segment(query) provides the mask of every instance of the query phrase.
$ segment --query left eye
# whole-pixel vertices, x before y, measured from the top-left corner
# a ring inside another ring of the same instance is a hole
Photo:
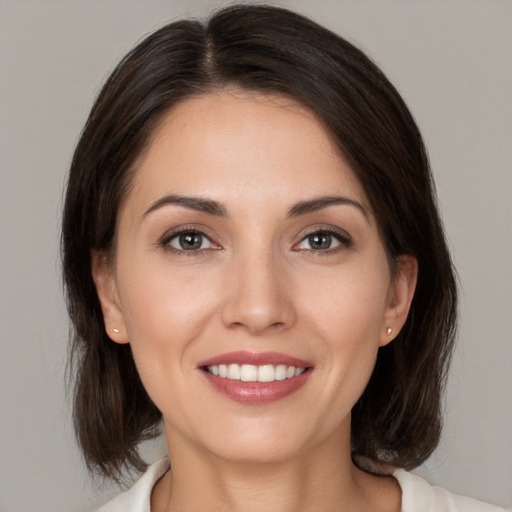
[[[175,235],[168,239],[167,244],[168,245],[178,250],[189,251],[195,251],[212,248],[213,244],[210,239],[203,234],[195,231],[191,231],[187,232],[182,232]]]
[[[336,248],[342,243],[339,236],[332,233],[322,231],[318,231],[310,234],[303,239],[297,247],[298,250],[304,250],[323,251]]]

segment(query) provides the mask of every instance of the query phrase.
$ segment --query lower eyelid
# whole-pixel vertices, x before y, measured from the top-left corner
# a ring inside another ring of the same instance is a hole
[[[211,247],[204,248],[195,250],[196,251],[206,250],[212,248],[218,248],[219,246],[213,241],[211,236],[200,230],[192,228],[185,228],[167,234],[160,240],[159,245],[163,247],[168,247],[176,250],[182,252],[194,252],[194,250],[187,251],[178,247],[171,245],[171,241],[178,239],[181,235],[188,234],[195,234],[200,235],[204,239],[208,241]]]
[[[302,244],[309,237],[316,234],[325,234],[331,236],[338,244],[334,247],[327,249],[303,249],[308,251],[317,252],[326,252],[333,251],[337,250],[339,246],[344,246],[346,249],[352,245],[352,241],[349,237],[338,232],[333,230],[325,229],[318,229],[310,232],[304,235],[301,239],[299,243],[294,246],[295,247]]]
[[[206,233],[196,228],[191,227],[189,228],[186,227],[167,234],[158,243],[159,246],[181,253],[196,254],[203,251],[216,250],[222,248]],[[344,248],[349,248],[352,244],[351,238],[345,234],[340,233],[334,230],[325,229],[315,229],[303,235],[299,242],[292,247],[292,250],[298,251],[303,250],[318,253],[324,253],[335,252]],[[178,239],[182,234],[193,233],[201,236],[208,241],[208,247],[187,250],[170,244],[172,241]],[[338,243],[333,247],[325,249],[317,249],[309,248],[301,249],[297,247],[302,244],[311,236],[317,234],[325,234],[330,236]]]
[[[214,245],[212,241],[206,236],[202,234],[198,233],[193,233],[202,236],[201,244],[201,248],[195,249],[189,249],[189,250],[179,247],[180,239],[182,235],[187,233],[185,232],[172,236],[166,244],[170,246],[177,250],[191,252],[204,250],[209,249]],[[209,243],[210,247],[202,247],[205,242]],[[173,245],[173,242],[176,242],[176,245]]]

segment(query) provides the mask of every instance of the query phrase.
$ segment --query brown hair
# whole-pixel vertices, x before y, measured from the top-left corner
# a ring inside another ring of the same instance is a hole
[[[110,252],[115,242],[117,213],[134,171],[134,163],[144,148],[157,122],[172,106],[190,96],[203,94],[226,86],[285,95],[306,106],[322,120],[361,184],[376,216],[392,269],[401,254],[415,255],[419,265],[418,283],[407,322],[393,343],[380,349],[371,381],[354,408],[352,420],[352,447],[354,459],[360,456],[410,469],[427,459],[439,441],[441,422],[441,398],[455,333],[456,309],[456,281],[436,205],[435,192],[421,135],[403,100],[381,71],[362,52],[332,32],[291,11],[276,7],[240,5],[218,11],[205,24],[195,21],[179,21],[166,26],[147,37],[121,61],[106,82],[93,107],[78,144],[71,165],[64,210],[62,234],[63,269],[69,312],[73,326],[70,361],[74,382],[74,425],[88,468],[117,479],[127,467],[143,470],[145,466],[137,451],[139,441],[154,436],[161,414],[147,395],[138,376],[129,345],[114,344],[105,333],[100,305],[91,275],[91,250]]]

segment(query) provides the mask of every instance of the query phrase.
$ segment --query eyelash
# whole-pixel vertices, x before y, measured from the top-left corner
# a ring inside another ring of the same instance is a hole
[[[193,227],[183,227],[178,230],[167,234],[162,238],[158,245],[166,250],[178,255],[189,256],[196,256],[204,254],[205,251],[212,250],[219,250],[221,247],[213,241],[211,237],[201,230]],[[322,249],[302,249],[302,251],[310,253],[311,255],[318,256],[336,253],[352,246],[352,241],[347,233],[331,228],[317,228],[310,231],[304,235],[298,243],[293,246],[292,250],[300,253],[301,249],[296,249],[296,247],[303,243],[310,237],[314,235],[326,235],[334,238],[340,244],[334,248]],[[203,249],[193,249],[189,250],[172,247],[170,244],[173,240],[185,234],[198,235],[209,241],[215,247]]]
[[[314,228],[303,236],[297,245],[296,243],[294,247],[303,243],[310,237],[314,235],[327,235],[335,239],[340,245],[333,248],[314,250],[316,249],[303,249],[303,251],[307,251],[310,255],[317,256],[327,255],[339,252],[352,246],[352,241],[346,232],[341,232],[333,228]],[[301,249],[292,249],[298,252]]]
[[[185,226],[164,236],[158,245],[168,251],[181,256],[196,256],[204,254],[205,251],[210,250],[217,250],[221,247],[212,241],[212,237],[207,235],[204,231],[193,227],[187,227]],[[198,235],[210,242],[215,247],[211,248],[193,250],[179,249],[172,246],[169,244],[175,239],[185,234]]]

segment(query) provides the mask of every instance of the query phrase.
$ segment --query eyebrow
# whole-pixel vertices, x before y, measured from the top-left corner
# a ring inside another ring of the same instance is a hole
[[[161,198],[151,205],[151,207],[144,213],[144,217],[150,213],[166,205],[179,205],[211,215],[221,217],[227,217],[227,209],[216,201],[198,197],[175,195],[168,195]]]
[[[213,200],[199,197],[176,195],[173,194],[162,197],[152,204],[148,210],[144,213],[143,217],[156,210],[167,205],[178,205],[208,214],[213,216],[224,217],[228,216],[226,208],[218,202]],[[309,200],[298,202],[289,209],[287,213],[287,217],[296,217],[317,211],[333,205],[346,205],[354,207],[360,211],[367,220],[369,216],[367,211],[362,204],[352,199],[341,196],[323,196]]]
[[[332,205],[346,205],[354,207],[362,213],[366,220],[370,218],[367,210],[361,203],[349,198],[341,196],[324,196],[300,202],[291,207],[288,211],[288,217],[295,217],[320,210]]]

